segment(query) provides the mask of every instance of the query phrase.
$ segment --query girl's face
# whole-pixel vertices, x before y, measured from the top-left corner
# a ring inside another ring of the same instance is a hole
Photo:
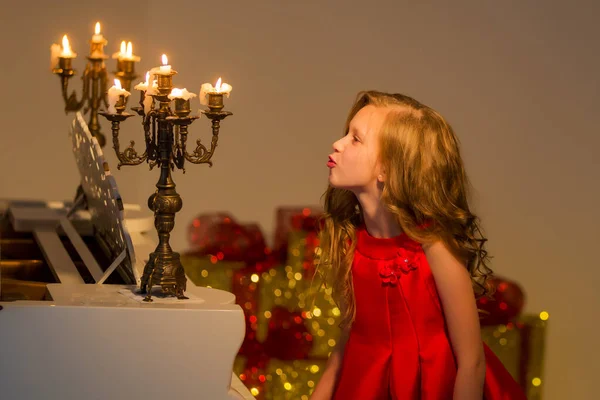
[[[390,109],[368,105],[358,111],[351,121],[347,135],[334,143],[333,148],[334,152],[330,156],[327,164],[330,169],[329,178],[330,185],[336,188],[347,189],[357,194],[368,191],[377,190],[377,180],[381,181],[381,167],[378,160],[379,148],[378,134]]]

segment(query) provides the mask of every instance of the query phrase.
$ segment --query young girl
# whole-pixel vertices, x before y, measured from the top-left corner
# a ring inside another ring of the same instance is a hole
[[[525,399],[524,393],[489,348],[482,343],[475,293],[484,294],[486,278],[491,272],[477,218],[470,210],[467,200],[467,180],[456,137],[450,125],[434,110],[407,96],[369,91],[360,94],[348,117],[345,136],[334,143],[328,163],[330,184],[325,194],[325,214],[321,240],[320,270],[331,283],[343,317],[341,337],[312,396],[312,400],[333,399],[338,400],[411,399],[438,400]]]

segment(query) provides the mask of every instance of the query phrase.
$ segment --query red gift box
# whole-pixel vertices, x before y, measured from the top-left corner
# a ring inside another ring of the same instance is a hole
[[[235,261],[243,261],[249,263],[264,260],[270,252],[266,247],[265,239],[258,225],[254,223],[241,225],[228,213],[211,213],[209,214],[201,214],[194,219],[189,227],[189,241],[192,249],[186,254],[200,256],[211,255],[216,257],[220,260]]]
[[[315,206],[310,207],[279,207],[276,211],[276,227],[273,246],[273,252],[280,261],[285,262],[287,255],[289,234],[294,230],[299,230],[314,231],[319,218],[322,213],[322,208]]]
[[[508,323],[521,314],[524,306],[525,298],[524,292],[516,282],[500,277],[495,276],[487,280],[486,286],[492,293],[491,298],[487,297],[480,297],[477,301],[478,309],[482,310],[483,314],[480,322],[482,326],[499,325]]]

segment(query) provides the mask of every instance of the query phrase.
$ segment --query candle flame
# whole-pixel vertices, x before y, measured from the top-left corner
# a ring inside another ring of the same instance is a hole
[[[217,92],[221,90],[221,86],[222,82],[221,77],[220,77],[217,82],[215,86],[215,88]]]
[[[66,34],[65,34],[62,39],[62,43],[63,51],[64,54],[70,54],[71,52],[70,44]]]
[[[146,84],[148,84],[150,75],[149,70],[147,73],[146,71],[146,76],[145,80]]]
[[[115,78],[114,80],[114,84],[116,88],[121,89],[122,89],[121,83],[120,80]]]
[[[132,47],[132,43],[130,40],[127,45],[126,53],[127,57],[130,57],[130,59],[133,55]]]
[[[126,52],[126,42],[124,41],[122,41],[120,47],[120,52],[123,56]]]
[[[101,27],[99,22],[96,22],[95,29],[95,33],[96,35],[100,34],[100,29]]]
[[[164,66],[168,65],[168,59],[165,53],[164,55],[163,53],[162,58],[162,63]]]

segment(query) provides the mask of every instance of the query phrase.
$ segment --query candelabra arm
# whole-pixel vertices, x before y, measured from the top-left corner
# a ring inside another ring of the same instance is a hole
[[[186,160],[194,164],[201,164],[205,163],[212,167],[211,159],[216,148],[218,140],[218,130],[216,135],[214,132],[214,126],[213,129],[213,135],[211,143],[211,149],[209,150],[201,143],[201,139],[196,140],[196,147],[192,153],[188,153],[186,149],[186,145],[187,135],[181,135],[182,143],[182,151]]]
[[[87,98],[89,91],[89,79],[86,77],[89,73],[89,68],[86,68],[82,76],[83,90],[83,94],[81,100],[77,100],[76,90],[73,90],[69,96],[68,91],[69,79],[74,75],[70,74],[61,74],[62,92],[63,99],[65,103],[65,113],[71,112],[75,112],[81,110]],[[87,109],[83,112],[86,113]]]
[[[140,157],[134,147],[136,142],[131,141],[129,146],[122,152],[120,150],[119,136],[120,122],[134,115],[125,113],[111,114],[104,112],[99,113],[107,118],[111,122],[111,126],[113,139],[113,147],[119,161],[117,167],[119,170],[122,165],[139,165],[147,159],[147,150]]]
[[[187,130],[180,132],[181,136],[181,145],[183,154],[186,160],[194,164],[203,164],[205,163],[212,167],[212,163],[211,159],[217,146],[220,127],[220,121],[233,113],[226,111],[202,111],[212,122],[212,130],[213,134],[211,142],[210,150],[202,144],[200,138],[196,142],[196,147],[191,154],[186,151]]]
[[[59,58],[59,66],[51,71],[61,78],[62,95],[65,105],[65,113],[81,111],[85,114],[90,114],[90,118],[88,122],[88,127],[92,135],[97,138],[99,144],[103,147],[105,143],[105,139],[100,130],[100,125],[98,119],[98,112],[103,102],[108,109],[107,93],[107,73],[104,64],[104,57],[88,57],[88,62],[84,71],[81,77],[82,81],[82,92],[80,101],[77,97],[76,91],[72,91],[69,95],[69,81],[75,74],[75,70],[71,68],[71,59],[66,57]]]

